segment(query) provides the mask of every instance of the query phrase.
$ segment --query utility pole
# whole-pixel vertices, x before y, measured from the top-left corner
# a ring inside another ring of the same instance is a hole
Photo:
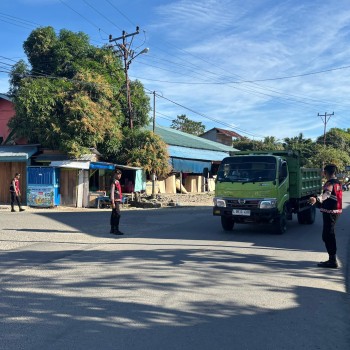
[[[155,132],[155,101],[156,93],[157,92],[153,91],[153,124],[153,135]],[[151,196],[154,200],[155,196],[155,182],[156,176],[153,170],[151,177],[152,183],[152,194]]]
[[[153,134],[155,131],[155,102],[156,104],[155,100],[156,96],[156,92],[154,90],[153,93]]]
[[[134,53],[130,48],[133,38],[132,39],[130,44],[128,44],[126,39],[129,37],[133,37],[139,33],[139,27],[137,26],[135,32],[128,34],[123,30],[121,36],[117,38],[113,38],[111,34],[109,37],[109,42],[117,42],[118,40],[122,40],[122,44],[116,44],[120,50],[123,56],[124,65],[124,69],[126,81],[126,90],[127,104],[129,121],[129,125],[130,129],[133,129],[133,121],[132,108],[129,83],[128,72],[129,66],[133,58],[135,58]],[[129,56],[132,58],[129,60]]]
[[[334,113],[335,112],[329,113],[325,112],[323,115],[319,113],[318,112],[318,116],[320,116],[322,121],[323,121],[324,125],[324,139],[323,141],[325,147],[326,144],[326,127],[328,122],[332,115],[333,117]]]

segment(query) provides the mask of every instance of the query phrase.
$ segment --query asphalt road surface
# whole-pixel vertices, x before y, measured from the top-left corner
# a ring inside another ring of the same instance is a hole
[[[38,350],[101,349],[127,350],[160,349],[220,349],[299,350],[303,349],[350,350],[349,262],[350,192],[344,194],[344,211],[337,226],[338,250],[341,267],[337,270],[318,269],[315,264],[327,258],[321,236],[321,216],[318,212],[315,225],[299,225],[294,217],[284,235],[269,233],[269,226],[237,225],[231,233],[222,231],[219,217],[213,217],[211,207],[177,208],[150,210],[129,210],[122,213],[121,228],[126,234],[122,236],[113,236],[108,233],[109,211],[94,209],[77,212],[62,212],[54,210],[37,210],[18,213],[0,210],[0,350],[34,349]]]

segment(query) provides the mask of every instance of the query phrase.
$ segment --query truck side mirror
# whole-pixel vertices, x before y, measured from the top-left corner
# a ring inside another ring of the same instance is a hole
[[[287,167],[283,166],[282,169],[282,174],[283,178],[286,178],[288,174],[287,171]]]
[[[282,163],[281,168],[280,166],[279,182],[282,183],[287,177],[288,173],[287,169],[287,165],[286,163]]]

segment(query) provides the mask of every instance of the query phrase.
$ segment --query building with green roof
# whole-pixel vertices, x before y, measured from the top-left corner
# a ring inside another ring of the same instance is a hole
[[[206,168],[210,170],[212,169],[213,164],[218,164],[233,151],[238,151],[235,148],[216,142],[209,140],[171,128],[160,126],[155,126],[155,132],[167,145],[171,163],[174,172],[193,173],[201,174]],[[153,130],[150,125],[147,130]]]

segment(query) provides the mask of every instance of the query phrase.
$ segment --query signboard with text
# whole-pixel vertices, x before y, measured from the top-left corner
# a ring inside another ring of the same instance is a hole
[[[29,186],[27,190],[27,204],[28,206],[39,207],[50,207],[54,206],[54,188],[51,186]]]

